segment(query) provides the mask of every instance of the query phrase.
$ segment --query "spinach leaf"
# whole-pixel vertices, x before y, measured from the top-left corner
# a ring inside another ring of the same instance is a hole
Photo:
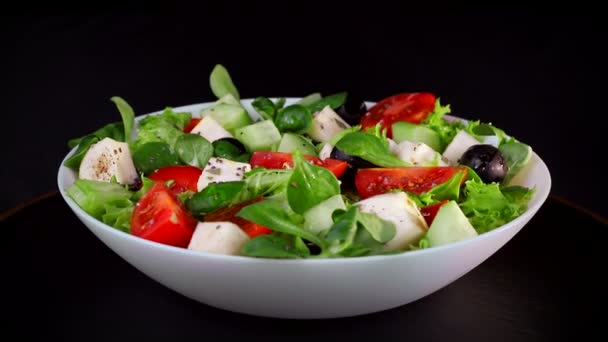
[[[353,132],[345,135],[339,140],[337,142],[335,146],[346,154],[359,157],[376,165],[384,167],[391,167],[410,166],[412,165],[394,156],[386,144],[377,136],[363,132]]]
[[[332,196],[340,193],[340,185],[334,174],[325,168],[311,164],[302,157],[300,150],[295,150],[292,155],[294,166],[293,173],[290,178],[287,188],[287,197],[290,207],[297,213],[301,214],[328,198]]]
[[[168,144],[163,142],[149,142],[140,146],[133,155],[133,160],[136,168],[145,174],[148,174],[153,171],[164,166],[177,165],[179,164],[178,158],[174,152]]]
[[[254,169],[246,173],[244,180],[245,185],[237,196],[234,197],[233,204],[238,203],[262,196],[271,196],[276,194],[285,192],[290,178],[294,170],[286,169],[276,169],[254,168]]]
[[[68,146],[70,149],[80,144],[80,142],[86,138],[91,135],[96,137],[100,140],[106,137],[108,137],[118,141],[125,141],[124,131],[125,131],[123,122],[114,122],[109,124],[108,124],[97,130],[91,133],[81,137],[72,139],[68,141]]]
[[[94,135],[90,135],[85,137],[79,142],[78,147],[73,155],[65,161],[63,165],[70,168],[74,170],[78,170],[82,160],[88,150],[91,146],[99,141],[98,137]]]
[[[278,112],[274,120],[275,125],[280,132],[290,132],[301,133],[306,131],[312,124],[313,117],[310,111],[306,107],[295,104],[284,108]]]
[[[237,216],[247,220],[267,227],[276,232],[280,232],[297,236],[312,242],[324,250],[326,246],[325,241],[305,229],[301,224],[302,218],[296,221],[294,215],[290,215],[280,200],[272,199],[265,199],[265,200],[249,205],[240,210]]]
[[[248,162],[252,154],[247,152],[243,144],[239,141],[233,138],[224,138],[213,141],[213,155],[216,157],[227,159],[240,162]]]
[[[183,163],[204,169],[204,168],[209,160],[213,155],[213,145],[207,140],[199,134],[184,134],[177,139],[175,146],[175,150],[179,158]]]
[[[272,101],[265,97],[256,97],[252,103],[253,108],[258,112],[263,119],[269,120],[273,120],[275,116],[277,110],[275,105]]]
[[[396,233],[396,229],[393,223],[382,219],[373,214],[361,212],[358,207],[352,206],[346,211],[335,210],[333,217],[335,223],[329,230],[326,237],[329,244],[329,250],[331,254],[342,256],[359,256],[381,251],[383,244],[393,239]]]
[[[242,189],[245,183],[242,181],[227,181],[229,182],[214,183],[210,184],[201,191],[193,195],[190,199],[186,200],[186,205],[189,211],[196,215],[204,215],[216,210],[227,206],[231,204],[234,198]]]
[[[345,101],[347,96],[347,92],[342,92],[327,96],[313,103],[306,106],[309,110],[313,113],[317,112],[321,110],[326,106],[330,106],[332,109],[336,109],[340,107]]]
[[[294,238],[288,235],[280,234],[276,234],[264,235],[260,235],[246,242],[241,251],[243,255],[255,257],[274,258],[300,258],[308,256],[309,254],[308,250],[304,244],[305,250],[301,248],[301,239],[297,237]]]
[[[115,103],[118,110],[121,115],[124,128],[124,132],[125,142],[129,143],[131,140],[133,132],[134,120],[135,115],[134,111],[130,105],[126,101],[120,97],[115,96],[110,99]]]
[[[281,97],[276,100],[274,104],[276,109],[277,110],[278,110],[284,107],[286,100],[284,97]]]
[[[213,69],[210,75],[210,79],[209,80],[211,89],[213,93],[217,98],[221,98],[227,94],[231,94],[236,100],[239,100],[239,93],[232,80],[227,70],[223,65],[217,64]]]

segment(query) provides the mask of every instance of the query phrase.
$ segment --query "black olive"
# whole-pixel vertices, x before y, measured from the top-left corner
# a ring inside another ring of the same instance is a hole
[[[303,239],[304,242],[308,248],[311,255],[319,255],[321,252],[321,248],[312,242],[309,241],[305,239]]]
[[[331,150],[330,158],[345,161],[349,164],[349,168],[372,168],[377,166],[370,162],[358,157],[350,155],[342,151],[335,147]]]
[[[471,167],[476,172],[483,181],[487,183],[496,182],[501,182],[506,176],[508,169],[504,157],[497,148],[491,145],[483,144],[477,144],[479,145],[474,145],[467,149],[460,159],[458,163]]]
[[[335,112],[345,121],[349,124],[354,126],[360,123],[360,119],[367,111],[367,107],[364,101],[359,97],[350,93],[349,93],[346,98],[345,102]]]

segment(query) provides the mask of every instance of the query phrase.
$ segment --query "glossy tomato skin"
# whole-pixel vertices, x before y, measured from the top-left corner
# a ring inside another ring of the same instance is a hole
[[[136,204],[132,215],[131,228],[131,233],[136,236],[149,240],[177,247],[187,247],[189,243],[197,223],[196,219],[191,216],[186,209],[172,192],[166,187],[164,183],[160,182],[154,185]]]
[[[169,188],[175,195],[185,191],[190,190],[196,192],[198,180],[203,170],[197,167],[182,165],[176,165],[174,166],[169,166],[157,169],[151,173],[148,177],[153,180],[159,182],[166,182],[172,179],[173,183]]]
[[[270,169],[279,169],[293,167],[293,162],[291,153],[282,152],[260,151],[256,151],[251,155],[250,162],[252,168],[258,167],[262,167]],[[345,161],[329,158],[322,160],[316,156],[304,155],[303,157],[314,164],[325,168],[330,171],[338,178],[344,174],[348,167],[348,163]]]
[[[190,133],[195,126],[203,119],[199,118],[192,118],[186,125],[183,130],[186,133]]]
[[[430,190],[434,187],[447,181],[456,173],[460,171],[464,172],[463,183],[468,171],[466,167],[454,167],[448,166],[426,167],[420,166],[416,167],[377,168],[359,169],[355,177],[355,185],[361,198],[366,198],[393,190],[401,190],[416,194],[420,194]]]
[[[444,200],[435,204],[427,206],[420,208],[420,211],[428,226],[430,227],[440,207],[449,202],[449,200]]]
[[[382,127],[387,129],[387,136],[392,139],[392,124],[401,121],[406,121],[411,123],[418,124],[424,120],[434,109],[436,99],[434,94],[426,92],[421,92],[417,93],[403,93],[394,95],[386,98],[377,103],[368,110],[363,116],[361,120],[361,125],[364,130],[380,123]]]
[[[221,221],[226,221],[231,222],[237,225],[251,238],[261,235],[272,233],[272,230],[266,227],[244,219],[235,215],[243,208],[248,205],[262,200],[264,198],[261,197],[216,210],[204,216],[204,221],[210,222]]]

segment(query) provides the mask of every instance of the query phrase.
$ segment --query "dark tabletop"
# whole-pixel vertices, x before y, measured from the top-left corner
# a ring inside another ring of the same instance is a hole
[[[387,9],[335,14],[320,8],[304,8],[281,16],[258,7],[240,11],[231,8],[228,12],[213,10],[168,11],[158,15],[32,16],[2,17],[0,23],[3,114],[0,211],[6,212],[0,222],[9,239],[2,249],[5,334],[51,340],[121,340],[136,336],[149,339],[193,337],[200,341],[237,335],[247,339],[294,340],[406,340],[523,341],[582,339],[601,330],[600,316],[591,312],[603,309],[605,257],[606,224],[573,207],[581,206],[607,217],[603,166],[605,157],[604,95],[606,74],[605,29],[598,12],[584,15],[575,13],[467,12],[407,11]],[[345,90],[375,101],[399,92],[432,91],[452,106],[454,115],[491,122],[533,147],[548,165],[553,181],[552,196],[538,214],[511,242],[473,271],[434,294],[409,305],[373,315],[324,321],[284,321],[251,317],[214,309],[187,299],[155,283],[107,249],[75,218],[58,195],[51,195],[7,216],[8,209],[56,189],[56,174],[70,138],[82,135],[120,118],[109,97],[123,96],[139,115],[164,108],[214,100],[208,84],[208,74],[216,62],[227,66],[243,98],[259,96],[299,96],[318,91],[324,94]]]
[[[235,337],[239,340],[282,340],[311,341],[340,340],[485,341],[535,341],[580,340],[602,331],[601,323],[605,282],[598,277],[606,269],[602,262],[608,224],[551,197],[527,226],[501,249],[475,269],[446,287],[416,302],[383,312],[356,317],[327,320],[284,320],[261,318],[219,310],[186,298],[156,283],[115,254],[91,233],[72,213],[58,194],[52,194],[3,219],[2,224],[6,243],[2,251],[4,300],[2,305],[9,337],[12,330],[22,339],[32,337],[38,340],[83,341],[149,340],[170,339],[207,340]]]

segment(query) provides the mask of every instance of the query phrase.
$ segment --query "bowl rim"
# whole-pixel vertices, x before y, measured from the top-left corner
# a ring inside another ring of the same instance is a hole
[[[544,181],[540,187],[543,191],[539,193],[538,186],[527,210],[511,221],[490,231],[480,234],[473,238],[434,247],[414,250],[410,250],[399,253],[391,254],[352,257],[284,259],[280,258],[262,258],[238,255],[227,255],[191,250],[184,248],[168,245],[144,239],[125,232],[108,225],[88,214],[70,198],[66,191],[67,187],[72,184],[64,184],[63,178],[66,173],[75,172],[62,164],[75,152],[77,145],[65,155],[60,164],[57,173],[57,186],[62,197],[76,216],[84,223],[80,217],[84,217],[100,229],[118,238],[123,238],[133,243],[153,248],[159,249],[163,252],[178,254],[188,257],[201,258],[209,258],[224,262],[231,262],[259,264],[277,263],[284,264],[343,264],[380,261],[421,256],[430,253],[436,253],[446,250],[457,248],[464,248],[471,244],[477,244],[507,230],[515,229],[521,224],[520,229],[533,217],[546,201],[550,193],[552,182],[550,172],[546,164],[534,150],[532,157],[535,161],[535,168],[540,168],[541,172],[547,176],[543,177]],[[175,111],[191,111],[194,115],[194,107],[198,113],[203,108],[217,102],[211,101],[171,107]],[[137,122],[147,116],[159,114],[164,110],[160,110],[136,116],[136,124],[133,128],[137,128]],[[242,104],[250,105],[254,98],[239,99]],[[296,101],[302,97],[285,97],[287,104]],[[445,115],[447,119],[469,120],[458,116]],[[269,99],[274,100],[279,99],[271,96]],[[372,105],[376,102],[365,101]],[[251,111],[247,110],[251,116]]]

